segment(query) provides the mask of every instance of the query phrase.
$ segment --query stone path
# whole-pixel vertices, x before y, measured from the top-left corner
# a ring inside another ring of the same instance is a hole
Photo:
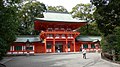
[[[11,57],[14,58],[4,64],[8,67],[120,67],[120,65],[115,63],[114,63],[101,59],[100,54],[101,53],[87,53],[87,59],[83,59],[82,56],[82,54],[80,53],[74,53],[76,54],[70,53],[72,54],[39,54],[35,56],[28,56],[30,57],[23,56]]]

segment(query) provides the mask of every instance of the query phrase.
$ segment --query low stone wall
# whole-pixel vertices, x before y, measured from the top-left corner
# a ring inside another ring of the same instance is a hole
[[[101,53],[101,58],[112,62],[120,64],[120,60],[118,62],[118,58],[119,60],[120,58],[120,55],[114,55],[107,53]],[[113,61],[113,56],[115,56],[117,61]]]

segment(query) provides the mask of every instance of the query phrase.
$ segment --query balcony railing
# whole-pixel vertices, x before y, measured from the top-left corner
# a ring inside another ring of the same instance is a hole
[[[66,37],[55,37],[55,39],[65,39]],[[47,37],[47,39],[53,39],[53,37]],[[73,37],[67,37],[69,39],[73,39]]]

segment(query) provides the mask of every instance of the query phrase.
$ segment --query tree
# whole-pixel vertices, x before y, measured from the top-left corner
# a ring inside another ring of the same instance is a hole
[[[103,34],[104,32],[104,36],[108,36],[106,35],[114,33],[113,31],[115,27],[116,27],[120,25],[119,21],[120,23],[120,18],[119,14],[120,10],[119,8],[120,2],[119,0],[109,0],[111,1],[107,0],[91,0],[92,4],[94,4],[96,7],[96,11],[94,13],[94,17],[98,25],[98,27]]]
[[[62,12],[68,12],[67,9],[66,9],[62,6],[48,6],[47,9],[49,11]]]
[[[93,23],[88,23],[87,25],[82,27],[78,30],[81,34],[82,35],[100,35],[100,32],[96,26],[98,25],[92,20],[94,20],[93,15],[94,10],[95,12],[95,7],[90,4],[77,4],[76,6],[72,8],[72,12],[71,13],[73,17],[73,18],[77,18],[78,19],[91,21]]]
[[[18,31],[20,35],[27,35],[34,34],[32,35],[36,34],[33,32],[36,30],[33,30],[33,25],[34,23],[33,22],[34,18],[38,17],[39,18],[43,17],[43,14],[42,14],[46,9],[45,5],[44,4],[37,1],[28,1],[27,3],[23,4],[23,5],[19,12],[19,22],[21,23],[18,30],[20,31]]]
[[[96,22],[93,22],[85,26],[79,27],[81,28],[76,31],[79,31],[81,35],[96,36],[100,36],[101,34],[101,33],[97,27],[97,26]]]
[[[95,7],[94,7],[90,4],[77,4],[76,6],[72,8],[71,15],[72,13],[73,18],[76,18],[84,20],[93,20],[94,18],[93,17],[93,13],[95,9]]]
[[[17,0],[1,0],[0,3],[0,18],[1,16],[0,21],[0,60],[2,57],[3,56],[6,54],[7,50],[8,49],[10,44],[15,40],[16,33],[18,26],[18,20],[17,22],[18,16],[17,18],[18,10],[18,6],[21,1],[19,0],[15,1]]]
[[[120,38],[120,33],[119,35],[120,31],[119,33],[120,29],[120,22],[119,24],[120,20],[120,14],[119,16],[120,12],[120,7],[119,9],[120,4],[120,0],[91,0],[91,3],[96,6],[96,11],[94,12],[94,16],[96,21],[98,25],[98,27],[103,34],[104,34],[103,37],[104,35],[104,40],[102,40],[102,50],[107,52],[109,53],[113,52],[111,53],[116,52],[113,54],[117,55],[120,55],[120,50],[119,45],[120,47],[120,40],[119,42]],[[120,57],[118,57],[117,60],[119,59],[120,62]],[[113,60],[115,60],[114,57]]]
[[[116,55],[120,55],[120,46],[119,48],[120,44],[120,40],[119,42],[120,38],[120,35],[114,35],[118,32],[115,32],[115,34],[111,34],[106,36],[106,38],[105,36],[103,41],[102,39],[102,45],[101,43],[102,49],[102,51],[105,52],[112,54],[115,56]],[[118,56],[119,57],[115,57],[114,56],[113,61],[118,60],[120,61],[120,57]],[[120,29],[119,28],[119,30],[120,30]],[[116,58],[117,58],[117,59],[116,60]]]

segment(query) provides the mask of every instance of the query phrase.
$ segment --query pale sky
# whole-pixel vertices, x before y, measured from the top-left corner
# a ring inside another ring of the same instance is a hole
[[[91,0],[38,0],[36,1],[40,1],[40,2],[45,4],[47,6],[62,6],[66,8],[69,12],[71,11],[73,7],[80,3],[86,4],[91,2],[89,1]]]

